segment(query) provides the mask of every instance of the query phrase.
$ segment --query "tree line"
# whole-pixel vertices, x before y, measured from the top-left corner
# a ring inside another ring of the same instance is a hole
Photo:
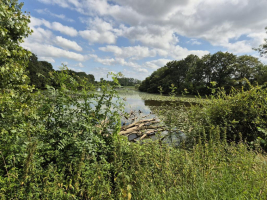
[[[158,93],[160,87],[163,93],[169,93],[172,89],[169,87],[173,84],[179,94],[183,93],[185,90],[190,94],[198,94],[203,95],[210,94],[211,90],[209,89],[215,82],[217,87],[224,87],[225,90],[229,92],[232,87],[239,89],[246,86],[245,78],[253,84],[257,83],[260,85],[267,81],[267,66],[258,60],[258,58],[248,55],[237,56],[231,53],[225,52],[226,53],[220,51],[214,54],[209,54],[200,58],[196,55],[189,55],[184,59],[177,61],[176,60],[169,62],[164,66],[155,71],[141,83],[139,90],[142,91],[152,93]]]
[[[38,57],[34,54],[30,57],[27,69],[28,73],[29,81],[30,85],[35,85],[35,88],[41,89],[45,89],[47,84],[54,87],[58,87],[58,85],[51,77],[53,73],[59,73],[59,71],[54,70],[52,64],[46,61],[38,61]],[[95,79],[94,75],[90,74],[86,74],[85,72],[76,72],[72,70],[68,69],[67,72],[70,75],[78,82],[85,79],[89,83],[94,83]]]
[[[134,86],[141,83],[141,81],[137,79],[132,78],[122,77],[123,78],[118,78],[118,80],[121,86]]]
[[[33,53],[31,57],[30,57],[27,69],[28,73],[27,74],[29,78],[29,84],[35,86],[35,88],[41,89],[45,89],[47,84],[54,87],[58,87],[58,84],[51,77],[53,73],[59,73],[59,71],[54,70],[52,64],[46,61],[38,61],[38,56],[34,54]],[[76,81],[87,80],[88,83],[98,84],[93,74],[87,74],[84,72],[78,72],[68,69],[66,72],[73,77]],[[122,78],[118,78],[118,81],[121,86],[134,86],[141,83],[141,81],[137,79],[124,77],[120,77]],[[113,84],[113,81],[103,80],[105,79],[101,78],[99,83],[103,83],[103,82],[111,84]]]

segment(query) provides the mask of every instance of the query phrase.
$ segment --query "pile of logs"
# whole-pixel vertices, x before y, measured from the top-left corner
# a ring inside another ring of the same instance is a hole
[[[160,131],[164,131],[166,127],[162,126],[158,126],[154,125],[160,123],[154,118],[152,119],[146,119],[136,122],[133,123],[129,125],[123,126],[121,128],[121,132],[120,130],[119,135],[121,135],[128,136],[128,140],[134,142],[142,140],[146,138],[148,138]]]

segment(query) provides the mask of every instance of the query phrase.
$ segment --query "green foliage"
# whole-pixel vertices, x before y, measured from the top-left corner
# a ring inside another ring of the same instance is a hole
[[[0,71],[1,69],[0,78],[0,89],[10,89],[13,87],[18,86],[26,82],[27,82],[27,77],[24,73],[25,66],[31,53],[25,50],[19,46],[23,41],[23,37],[27,37],[31,32],[30,28],[27,26],[30,21],[29,16],[21,12],[21,8],[23,5],[22,3],[18,4],[16,0],[1,0],[0,9],[0,20],[1,24],[0,29]]]
[[[54,85],[55,87],[55,83],[53,83],[50,77],[50,73],[53,73],[54,71],[54,70],[51,64],[45,61],[38,61],[38,59],[36,55],[34,53],[30,58],[27,69],[29,78],[30,78],[30,84],[35,86],[35,88],[43,89],[46,88],[46,85]]]
[[[35,88],[41,89],[45,89],[46,85],[50,85],[54,87],[58,87],[58,86],[55,81],[54,82],[51,78],[51,74],[55,71],[53,68],[52,64],[45,61],[38,61],[38,60],[37,56],[33,54],[30,58],[30,59],[27,70],[28,71],[28,75],[30,79],[30,84],[35,86]],[[95,79],[93,75],[91,74],[87,74],[84,72],[76,72],[72,70],[67,70],[68,74],[72,76],[77,82],[82,83],[82,80],[86,80],[88,84],[94,83]]]
[[[5,95],[1,100],[1,135],[0,139],[1,145],[0,150],[2,158],[0,172],[1,176],[0,185],[4,190],[0,192],[0,196],[4,198],[35,199],[46,198],[44,199],[65,198],[75,196],[81,196],[85,198],[89,196],[94,196],[105,197],[110,196],[111,184],[108,180],[110,179],[111,164],[110,163],[113,159],[114,140],[120,128],[120,118],[119,111],[122,106],[111,101],[116,95],[115,86],[102,85],[102,94],[94,93],[93,85],[88,85],[86,79],[81,86],[72,76],[68,75],[67,69],[63,68],[61,72],[55,72],[52,76],[59,86],[58,90],[50,86],[45,92],[26,93],[13,99],[10,95]],[[94,189],[95,185],[91,185],[91,181],[95,179],[99,183],[103,181],[101,184],[103,188],[99,188],[100,194]],[[20,103],[24,99],[24,104]],[[27,96],[26,100],[22,97]],[[17,110],[16,114],[13,110]]]
[[[267,66],[262,64],[257,58],[245,55],[238,57],[230,53],[218,52],[212,55],[204,55],[201,59],[194,55],[188,55],[185,59],[178,61],[172,61],[168,63],[163,67],[154,72],[141,83],[139,90],[151,93],[158,93],[158,87],[161,86],[166,95],[171,92],[170,85],[173,84],[177,87],[177,93],[181,95],[186,87],[189,94],[198,94],[203,95],[210,94],[210,90],[207,88],[211,86],[211,82],[216,81],[218,87],[224,87],[227,93],[229,93],[232,87],[240,89],[244,86],[248,86],[243,80],[244,78],[248,79],[251,83],[255,84],[256,82],[261,85],[266,81],[267,73]]]
[[[266,141],[266,134],[261,130],[266,130],[267,124],[266,116],[267,110],[267,92],[265,86],[253,86],[249,84],[250,89],[246,91],[243,90],[239,91],[232,89],[230,94],[226,94],[225,90],[218,88],[216,93],[205,103],[198,105],[193,105],[185,111],[181,111],[185,115],[181,115],[175,124],[183,129],[187,135],[187,139],[193,146],[193,139],[198,137],[204,129],[207,133],[216,127],[219,127],[221,131],[225,131],[228,142],[244,140],[252,144],[259,138]]]
[[[22,49],[19,45],[23,37],[28,35],[30,31],[27,26],[29,17],[21,13],[21,9],[16,0],[4,0],[0,6],[1,19],[5,25],[0,27],[1,41],[1,76],[0,117],[0,199],[154,199],[267,199],[266,176],[266,156],[258,151],[257,141],[266,144],[266,88],[257,86],[252,88],[248,91],[237,92],[233,91],[228,95],[222,90],[207,104],[200,107],[196,106],[189,110],[183,107],[177,108],[172,103],[173,109],[164,113],[171,127],[182,125],[189,138],[197,139],[188,151],[185,143],[178,148],[174,148],[158,140],[153,142],[146,142],[142,145],[130,143],[116,134],[120,131],[120,116],[123,106],[120,100],[114,102],[118,97],[115,87],[119,85],[118,75],[112,74],[112,83],[102,80],[100,84],[101,92],[95,92],[94,85],[88,80],[85,74],[81,73],[76,76],[64,66],[60,71],[52,71],[50,63],[42,62],[42,74],[49,71],[51,82],[57,86],[46,85],[47,90],[31,92],[34,88],[27,85],[27,77],[24,71],[31,53]],[[251,150],[243,142],[227,144],[227,140],[240,131],[244,138],[255,141],[255,150]],[[183,61],[187,66],[200,61],[197,57],[191,56]],[[173,95],[179,88],[175,85],[162,85],[161,92],[166,86]],[[183,82],[186,77],[181,75],[179,84]],[[154,72],[155,81],[160,77]],[[187,112],[174,112],[182,109]],[[181,71],[188,70],[181,67]]]
[[[123,78],[118,78],[118,80],[121,86],[134,86],[141,83],[141,81],[133,78],[121,77]]]
[[[116,199],[129,199],[129,195],[133,199],[149,199],[153,200],[170,199],[249,199],[263,199],[267,198],[267,190],[265,182],[266,176],[266,157],[255,151],[248,150],[248,146],[242,143],[234,144],[235,143],[227,144],[224,140],[220,141],[216,135],[220,134],[219,129],[215,129],[212,133],[216,137],[208,142],[206,141],[195,145],[193,149],[189,151],[182,148],[175,149],[157,142],[151,142],[141,145],[131,144],[126,141],[122,141],[116,146],[115,159],[116,157],[115,168],[116,174],[115,181],[116,185],[115,192]]]

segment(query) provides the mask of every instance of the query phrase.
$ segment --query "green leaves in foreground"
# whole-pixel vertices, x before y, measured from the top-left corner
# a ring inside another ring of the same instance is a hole
[[[101,85],[102,93],[96,93],[93,85],[84,85],[82,80],[78,83],[73,77],[69,75],[67,69],[63,68],[61,72],[55,72],[53,76],[60,88],[56,89],[48,85],[46,91],[38,91],[34,93],[24,92],[17,95],[12,95],[9,93],[4,94],[0,100],[1,116],[0,123],[1,127],[0,138],[1,165],[0,170],[0,189],[0,197],[10,199],[15,197],[19,199],[55,199],[68,198],[72,196],[79,196],[85,198],[99,195],[108,196],[111,189],[110,176],[111,164],[113,157],[114,140],[120,127],[120,118],[119,113],[121,106],[113,101],[116,96],[115,86]],[[103,187],[98,193],[92,185],[92,180],[97,180]]]

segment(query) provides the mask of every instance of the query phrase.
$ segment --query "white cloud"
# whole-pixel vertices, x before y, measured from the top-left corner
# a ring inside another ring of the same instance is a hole
[[[100,78],[104,78],[105,80],[108,79],[107,76],[109,72],[113,72],[115,73],[117,72],[109,68],[105,67],[96,67],[91,70],[93,71],[90,71],[90,74],[93,74],[95,78],[95,80],[98,80],[99,82]]]
[[[74,41],[69,40],[64,38],[60,36],[57,36],[55,39],[55,43],[62,47],[66,49],[72,49],[76,51],[81,51],[83,50],[81,46],[80,46]]]
[[[139,72],[143,72],[148,73],[148,70],[143,68],[139,68],[138,71]]]
[[[95,30],[86,30],[84,31],[80,31],[79,33],[83,38],[88,40],[90,44],[95,43],[101,43],[114,44],[116,41],[116,37],[112,32],[108,31],[104,32],[105,33],[100,33]]]
[[[230,53],[231,52],[237,54],[244,53],[248,53],[252,51],[253,51],[252,46],[246,41],[237,41],[239,42],[231,43],[227,43],[223,45],[222,46],[226,47]]]
[[[71,68],[73,67],[68,67],[68,69],[78,72],[82,72],[82,70],[81,69]]]
[[[126,37],[130,40],[134,42],[141,42],[141,43],[150,47],[158,48],[163,49],[168,49],[179,41],[177,36],[175,35],[174,31],[164,27],[152,25],[147,25],[149,26],[142,26],[132,27],[126,28],[128,27],[123,27],[122,36]]]
[[[77,67],[83,68],[85,66],[81,63],[79,63],[75,66],[79,66]]]
[[[47,14],[60,19],[71,22],[74,22],[74,20],[66,17],[64,14],[57,14],[53,13],[46,8],[44,9],[36,9],[35,11],[39,13],[40,14],[44,14],[48,15]]]
[[[172,60],[166,59],[159,59],[157,60],[149,61],[144,64],[144,66],[152,69],[155,70],[166,65],[166,63],[170,62]]]
[[[197,55],[197,56],[201,57],[205,55],[210,53],[209,51],[201,50],[188,50],[187,48],[183,48],[183,47],[176,45],[178,46],[173,47],[170,52],[170,54],[175,60],[179,60],[182,59],[191,54]]]
[[[70,7],[69,6],[69,4],[67,0],[37,0],[39,1],[46,4],[54,4],[52,5],[56,4],[64,8]]]
[[[189,43],[193,45],[198,45],[203,44],[196,39],[191,39],[186,43]]]
[[[23,47],[33,52],[39,56],[40,57],[60,58],[62,57],[72,59],[78,61],[83,61],[87,59],[87,57],[81,54],[76,53],[58,48],[51,45],[36,43],[28,42],[26,39],[25,43],[22,44]]]
[[[67,26],[65,26],[58,22],[53,22],[51,25],[51,29],[58,31],[62,33],[73,37],[78,35],[77,29],[76,31],[74,28]]]
[[[28,49],[37,55],[41,60],[45,60],[49,62],[55,62],[55,58],[60,58],[62,57],[72,59],[79,61],[82,61],[87,59],[87,57],[81,54],[79,54],[69,51],[53,46],[55,44],[56,44],[66,49],[73,49],[77,51],[82,51],[82,49],[76,42],[68,40],[60,36],[55,37],[53,33],[49,30],[46,30],[42,28],[35,24],[42,24],[47,22],[45,21],[34,18],[33,23],[34,23],[34,27],[32,27],[33,31],[34,31],[32,35],[29,37],[25,39],[25,41],[22,45],[23,47]]]
[[[51,31],[43,29],[43,28],[38,27],[36,28],[33,27],[31,28],[33,31],[32,35],[29,38],[25,39],[32,42],[45,43],[49,43],[53,37],[53,33]]]
[[[148,72],[147,69],[143,68],[142,67],[142,66],[136,63],[128,61],[127,63],[123,58],[99,58],[97,55],[93,54],[89,56],[89,57],[94,59],[95,61],[100,63],[104,65],[113,66],[117,65],[121,66],[125,66],[129,67],[138,72]]]
[[[88,30],[80,31],[79,33],[83,38],[88,40],[90,44],[95,43],[101,43],[114,44],[116,41],[117,36],[116,35],[114,32],[115,31],[110,23],[107,22],[97,17],[94,20],[90,19],[87,21],[86,21],[88,24]]]
[[[89,27],[91,27],[91,28],[100,32],[111,31],[113,30],[112,24],[101,19],[102,18],[97,17],[93,19],[89,19],[87,23],[88,23]]]
[[[42,61],[46,61],[51,63],[55,63],[55,60],[51,57],[38,57],[38,60]]]
[[[139,72],[137,71],[132,71],[125,69],[122,71],[122,74],[126,77],[135,78],[139,80],[142,80],[146,78],[149,74],[149,72],[143,71],[144,72],[140,71]]]
[[[30,27],[42,26],[43,25],[50,29],[58,31],[62,33],[73,37],[78,35],[78,34],[77,30],[72,27],[62,25],[61,23],[57,22],[50,23],[49,21],[43,19],[39,19],[34,17],[31,17],[31,20]]]
[[[29,25],[32,29],[32,27],[40,26],[44,25],[45,26],[48,28],[52,27],[51,26],[50,22],[46,20],[33,17],[30,18],[31,21]]]
[[[186,5],[188,2],[188,0],[178,0],[180,1],[174,0],[145,0],[147,1],[141,0],[133,0],[135,1],[129,0],[113,0],[123,6],[132,8],[134,10],[138,13],[145,16],[150,17],[163,17],[178,10],[179,8],[180,7]]]
[[[135,59],[137,60],[148,57],[155,57],[157,54],[157,50],[155,49],[150,50],[148,47],[138,46],[121,47],[109,45],[108,46],[99,48],[101,51],[108,52],[113,52],[116,57],[127,58]]]

